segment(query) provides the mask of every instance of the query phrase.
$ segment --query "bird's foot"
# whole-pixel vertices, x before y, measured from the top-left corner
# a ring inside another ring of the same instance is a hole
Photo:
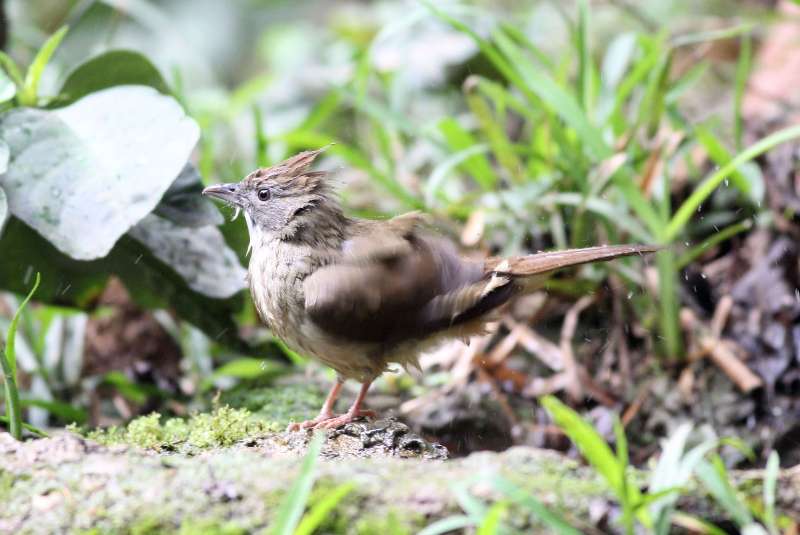
[[[359,409],[356,413],[351,414],[351,412],[339,415],[334,415],[333,413],[321,414],[313,419],[298,423],[291,423],[286,430],[291,432],[306,429],[335,429],[362,417],[377,418],[377,412],[370,410]]]
[[[297,431],[304,429],[314,428],[318,424],[324,421],[335,417],[334,413],[322,413],[313,419],[305,421],[298,423],[294,422],[289,424],[286,430],[292,432]]]
[[[350,411],[346,413],[323,420],[313,425],[313,429],[336,429],[354,421],[362,417],[376,418],[378,414],[373,411],[360,409],[356,412]]]

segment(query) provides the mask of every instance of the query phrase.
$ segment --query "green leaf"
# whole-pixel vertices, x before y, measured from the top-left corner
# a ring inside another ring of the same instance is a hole
[[[746,162],[730,174],[730,182],[745,195],[754,205],[758,205],[763,201],[765,193],[765,184],[759,168],[750,162]],[[726,164],[731,160],[732,156],[719,138],[708,128],[702,125],[698,125],[695,130],[696,138],[705,149],[709,156],[717,165],[722,166]]]
[[[210,225],[217,226],[225,222],[217,207],[208,199],[201,195],[203,187],[202,180],[195,166],[188,162],[181,172],[168,189],[155,209],[154,213],[171,221],[182,227],[197,228]]]
[[[221,232],[216,226],[205,226],[197,228],[179,226],[168,220],[150,213],[130,230],[129,235],[149,248],[155,257],[181,275],[191,289],[209,297],[220,299],[229,298],[246,288],[246,270],[240,265],[238,257],[227,245]]]
[[[446,179],[453,169],[476,155],[482,155],[488,151],[489,147],[484,144],[477,144],[451,155],[436,165],[425,184],[425,203],[429,206],[434,206],[444,184]]]
[[[793,126],[778,131],[760,140],[738,154],[726,164],[706,178],[691,194],[682,204],[675,213],[663,233],[664,243],[671,242],[684,228],[698,208],[724,180],[739,168],[742,164],[751,160],[770,150],[781,143],[800,137],[800,126]]]
[[[103,378],[102,384],[112,386],[123,396],[132,402],[140,405],[145,403],[149,395],[153,391],[144,386],[132,381],[121,372],[117,371],[108,372]]]
[[[553,396],[545,396],[539,401],[550,414],[554,421],[565,433],[581,452],[586,459],[606,481],[612,490],[620,500],[626,499],[621,474],[625,473],[611,449],[601,435],[577,413]]]
[[[156,258],[148,248],[128,235],[123,236],[105,258],[91,261],[77,261],[62,253],[38,233],[16,218],[11,218],[0,240],[0,288],[19,293],[26,293],[30,288],[25,284],[37,270],[42,272],[42,283],[37,293],[37,300],[44,302],[75,307],[89,307],[102,292],[109,277],[113,274],[120,278],[133,299],[139,306],[150,309],[173,308],[179,317],[192,323],[205,332],[210,338],[239,352],[256,354],[285,360],[272,343],[265,343],[258,347],[249,346],[239,336],[234,317],[242,309],[244,296],[240,293],[228,299],[215,299],[191,290],[183,277]]]
[[[89,94],[115,86],[128,85],[139,85],[152,87],[163,94],[170,94],[169,87],[156,67],[143,55],[137,52],[129,50],[112,50],[91,58],[74,69],[67,77],[59,92],[58,106],[70,104]]]
[[[51,413],[64,423],[68,424],[73,423],[82,424],[86,422],[87,418],[87,414],[86,410],[74,406],[68,403],[56,400],[30,399],[21,399],[20,403],[24,407],[32,406],[44,409]]]
[[[514,152],[511,142],[507,134],[502,117],[496,117],[484,98],[476,92],[474,84],[465,84],[465,92],[467,103],[472,112],[477,119],[500,165],[516,183],[524,182],[524,167]]]
[[[5,174],[7,170],[10,157],[10,150],[6,142],[2,139],[0,139],[0,175]]]
[[[11,212],[43,235],[60,250],[75,259],[88,260],[105,256],[121,236],[154,209],[183,168],[198,138],[198,127],[171,97],[161,95],[151,88],[135,86],[120,86],[93,93],[69,106],[52,111],[24,108],[12,110],[0,117],[0,137],[8,143],[13,162],[5,175],[0,176],[0,184],[6,191]]]
[[[705,252],[718,244],[726,241],[736,235],[749,230],[753,227],[753,219],[747,219],[746,220],[733,224],[714,233],[697,245],[693,247],[680,256],[676,261],[676,269],[681,270]]]
[[[326,520],[328,516],[345,497],[356,488],[356,484],[352,482],[348,482],[338,486],[330,491],[312,507],[306,515],[305,514],[293,535],[312,535],[319,526]]]
[[[36,427],[29,424],[22,422],[22,428],[30,432],[35,435],[46,439],[49,435],[44,431]],[[9,421],[7,417],[0,415],[0,423],[4,424],[9,425]]]
[[[503,515],[509,507],[505,502],[496,502],[491,506],[482,520],[476,531],[476,535],[497,535],[502,526],[501,521]]]
[[[21,316],[22,312],[38,288],[41,282],[41,275],[38,271],[35,276],[34,283],[24,299],[20,304],[13,317],[9,325],[7,335],[7,343],[6,352],[12,373],[16,376],[16,355],[15,348],[16,334]]]
[[[494,37],[499,47],[518,71],[523,79],[527,90],[534,93],[564,120],[566,124],[573,128],[583,143],[587,154],[596,159],[604,159],[610,156],[612,152],[603,139],[600,131],[591,124],[575,97],[563,89],[551,78],[538,69],[523,55],[519,49],[508,36],[501,32],[495,32]]]
[[[8,208],[7,197],[4,190],[0,186],[0,236],[2,235],[5,224],[8,218]]]
[[[591,52],[590,17],[590,7],[587,0],[579,0],[578,9],[577,45],[579,61],[578,76],[578,88],[579,100],[584,112],[588,113],[592,108],[593,91],[594,69]]]
[[[742,106],[748,79],[750,74],[752,58],[752,37],[748,34],[743,36],[740,41],[741,44],[737,64],[735,81],[734,108],[734,138],[737,150],[742,150],[743,146],[744,124],[742,113]]]
[[[730,482],[727,472],[721,460],[717,454],[713,458],[711,463],[707,462],[702,462],[697,466],[696,471],[697,476],[716,501],[737,524],[739,527],[743,527],[753,522],[751,515],[745,504],[741,502]]]
[[[303,459],[299,474],[276,511],[274,523],[270,530],[271,535],[293,535],[298,525],[309,498],[314,482],[318,458],[325,440],[325,434],[317,431],[309,444],[307,453]]]
[[[475,525],[475,519],[464,515],[455,515],[437,521],[430,524],[420,531],[417,535],[440,535],[457,531]]]
[[[10,433],[16,440],[21,440],[23,426],[21,414],[21,407],[16,372],[16,355],[15,346],[17,327],[22,311],[38,288],[41,274],[37,273],[33,287],[19,306],[14,315],[9,325],[7,335],[7,345],[4,346],[0,336],[0,369],[2,367],[7,421]]]
[[[9,76],[15,85],[17,94],[22,89],[24,82],[21,71],[15,61],[3,51],[0,51],[0,66],[2,66],[3,72]]]
[[[664,230],[665,223],[654,208],[650,201],[642,194],[639,188],[633,181],[630,173],[616,173],[612,180],[629,205],[634,211],[641,221],[647,225],[648,229],[653,236],[660,237]]]
[[[14,83],[4,71],[0,71],[0,104],[7,102],[12,99],[16,96],[17,89]]]
[[[777,535],[779,532],[776,522],[776,510],[775,510],[777,486],[780,464],[778,453],[776,451],[772,451],[769,456],[765,471],[763,484],[764,522],[772,535]]]
[[[472,135],[459,124],[457,120],[451,117],[447,117],[440,122],[438,126],[451,150],[461,153],[475,146],[479,144]],[[466,172],[469,173],[482,188],[486,190],[491,190],[496,183],[497,178],[486,156],[482,154],[472,154],[465,158],[463,162],[458,166]]]
[[[20,104],[24,106],[36,106],[38,99],[38,86],[44,69],[49,62],[53,54],[67,33],[68,28],[64,26],[47,39],[47,40],[37,53],[26,74],[22,89],[19,95]]]
[[[497,476],[491,480],[493,486],[509,498],[527,509],[545,525],[559,535],[580,535],[580,531],[574,528],[560,515],[548,508],[532,495],[501,476]]]
[[[630,65],[637,47],[637,41],[635,33],[622,33],[614,38],[609,45],[604,56],[601,69],[601,80],[606,90],[613,91],[619,84]]]
[[[277,369],[283,369],[283,367],[262,359],[249,357],[242,357],[230,361],[215,369],[213,373],[208,379],[208,383],[212,383],[216,379],[220,377],[231,377],[241,379],[253,379],[274,371]]]

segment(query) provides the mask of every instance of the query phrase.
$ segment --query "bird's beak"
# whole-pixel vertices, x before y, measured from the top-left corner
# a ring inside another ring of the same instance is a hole
[[[236,206],[241,206],[239,188],[239,184],[235,183],[230,183],[226,184],[219,184],[206,187],[202,192],[203,195],[213,197],[227,202]]]

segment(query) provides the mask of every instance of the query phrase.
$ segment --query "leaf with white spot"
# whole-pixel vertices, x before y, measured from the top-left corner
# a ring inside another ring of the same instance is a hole
[[[7,172],[0,177],[0,184],[6,191],[10,212],[39,232],[61,251],[75,259],[86,260],[105,257],[121,236],[153,210],[185,165],[199,135],[197,124],[185,114],[177,102],[149,87],[135,86],[118,86],[91,94],[66,107],[51,111],[27,108],[14,109],[0,117],[0,137],[10,148],[10,160]]]
[[[2,188],[0,188],[0,234],[2,234],[3,229],[8,216],[8,210],[6,194]]]
[[[221,299],[230,297],[245,288],[246,270],[240,265],[237,255],[227,246],[222,234],[217,227],[207,226],[196,228],[183,227],[161,217],[151,214],[130,230],[129,234],[135,239],[149,248],[156,258],[176,271],[186,282],[190,288],[207,296]]]

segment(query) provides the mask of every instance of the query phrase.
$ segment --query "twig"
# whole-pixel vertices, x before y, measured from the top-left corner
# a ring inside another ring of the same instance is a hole
[[[568,378],[568,383],[566,389],[567,392],[574,401],[580,400],[582,396],[582,388],[578,372],[578,366],[574,354],[572,346],[572,342],[577,326],[580,313],[594,302],[594,296],[584,296],[575,303],[568,311],[565,317],[560,339],[560,346],[565,372]]]

